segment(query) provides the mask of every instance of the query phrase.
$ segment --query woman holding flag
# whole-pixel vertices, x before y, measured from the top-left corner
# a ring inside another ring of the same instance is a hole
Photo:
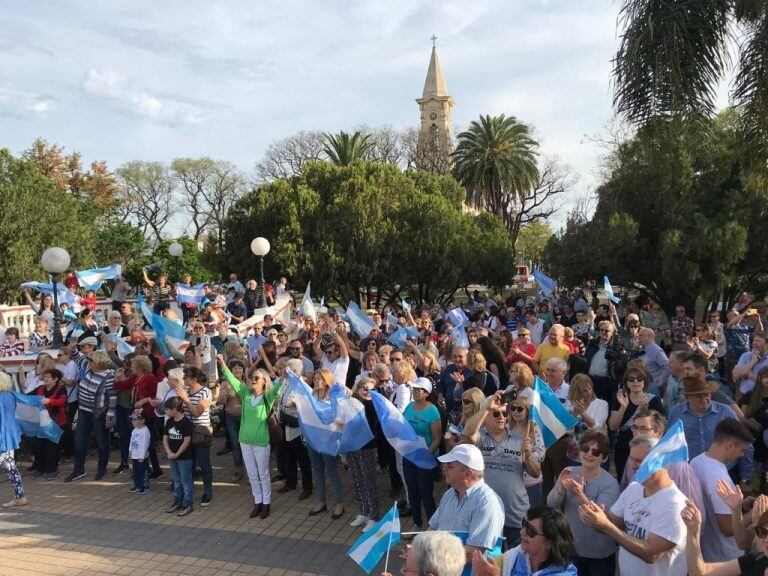
[[[352,478],[355,495],[359,510],[358,516],[349,525],[353,527],[363,527],[363,531],[370,529],[378,522],[380,516],[378,498],[376,490],[376,468],[377,456],[376,447],[377,441],[375,437],[359,450],[346,453],[346,460],[349,466]],[[364,405],[366,419],[371,430],[377,437],[383,434],[380,427],[371,396],[371,392],[375,387],[376,383],[371,377],[364,377],[355,384],[351,393]]]
[[[6,508],[26,505],[27,501],[21,477],[15,462],[14,451],[20,447],[21,429],[15,418],[16,399],[13,393],[13,383],[10,375],[4,372],[0,372],[0,466],[7,474],[14,492],[14,499],[1,505]]]

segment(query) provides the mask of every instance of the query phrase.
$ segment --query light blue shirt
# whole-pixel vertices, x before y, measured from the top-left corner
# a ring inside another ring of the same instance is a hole
[[[714,430],[718,423],[727,418],[739,419],[731,407],[712,400],[709,411],[702,416],[698,416],[691,411],[686,401],[672,407],[669,411],[667,428],[671,427],[677,420],[682,420],[689,453],[689,460],[707,451],[713,442]],[[727,467],[731,469],[738,463],[741,481],[751,481],[754,470],[754,446],[750,444],[740,459],[736,462],[727,463]]]
[[[481,479],[465,491],[464,499],[459,500],[457,491],[450,487],[444,494],[436,511],[430,519],[429,524],[432,529],[453,532],[459,531],[468,533],[466,545],[489,550],[493,549],[498,538],[502,536],[505,519],[504,509],[500,497]]]
[[[652,378],[651,384],[661,390],[663,390],[669,377],[669,360],[662,348],[655,343],[651,343],[644,347],[645,352],[640,358]]]

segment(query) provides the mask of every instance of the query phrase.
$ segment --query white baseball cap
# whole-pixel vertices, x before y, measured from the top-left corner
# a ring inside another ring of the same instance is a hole
[[[484,471],[484,460],[481,452],[476,446],[469,444],[458,444],[448,454],[438,457],[438,461],[445,463],[454,462],[458,462],[473,470],[480,471]]]
[[[420,377],[415,380],[413,384],[411,384],[411,388],[417,388],[425,390],[428,394],[432,392],[432,384],[428,378]]]

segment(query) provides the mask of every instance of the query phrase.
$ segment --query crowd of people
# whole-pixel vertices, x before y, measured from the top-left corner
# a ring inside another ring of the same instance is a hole
[[[66,346],[52,351],[53,304],[45,294],[38,303],[27,294],[39,320],[27,346],[38,353],[33,367],[15,381],[0,373],[0,389],[38,395],[64,434],[60,443],[34,439],[20,440],[34,459],[29,469],[37,478],[58,479],[61,456],[74,460],[65,482],[83,479],[93,435],[97,446],[96,481],[110,474],[133,474],[132,493],[145,495],[167,462],[172,478],[172,500],[166,511],[182,516],[213,503],[212,445],[218,428],[226,439],[218,455],[232,454],[232,480],[248,480],[253,498],[250,518],[267,518],[271,513],[273,481],[281,495],[297,490],[297,500],[315,499],[308,515],[328,514],[333,521],[344,517],[342,474],[349,474],[357,506],[349,524],[369,531],[386,511],[376,489],[377,474],[386,474],[390,498],[397,498],[400,517],[410,517],[415,531],[438,531],[419,535],[406,557],[406,570],[448,576],[471,564],[478,575],[537,574],[632,575],[764,574],[768,516],[766,431],[768,427],[768,341],[760,315],[745,294],[730,311],[713,311],[699,324],[679,305],[669,319],[660,306],[642,295],[606,303],[579,290],[501,298],[475,292],[460,303],[462,323],[448,306],[388,302],[379,310],[367,310],[372,329],[360,335],[342,309],[319,309],[317,314],[265,315],[256,323],[260,293],[254,279],[242,284],[234,273],[227,285],[208,286],[202,303],[173,305],[176,290],[163,275],[153,281],[145,270],[144,287],[153,311],[185,326],[185,343],[157,342],[129,300],[130,288],[121,277],[113,291],[112,312],[99,316],[93,294],[85,294],[71,310],[75,315],[64,331]],[[294,390],[287,383],[290,372],[304,379],[318,402],[329,404],[338,389],[361,403],[373,438],[358,450],[331,457],[304,439]],[[384,432],[372,399],[374,392],[387,398],[442,465],[425,469],[402,455]],[[670,426],[681,421],[691,460],[657,470],[641,483],[634,481],[639,466]],[[579,422],[552,440],[534,421],[537,378]],[[18,435],[5,435],[0,450],[0,464],[10,475],[16,496],[7,506],[27,503],[12,452],[20,447]],[[16,328],[6,329],[0,356],[20,356],[27,352]],[[266,290],[268,306],[289,292],[285,278]],[[399,328],[409,329],[409,338],[395,346],[391,335]],[[120,460],[111,472],[108,468],[115,438]],[[200,474],[203,494],[196,500],[194,478]],[[443,532],[467,532],[466,540],[459,542]],[[501,538],[505,553],[489,559]],[[457,339],[457,322],[465,332],[466,342]]]

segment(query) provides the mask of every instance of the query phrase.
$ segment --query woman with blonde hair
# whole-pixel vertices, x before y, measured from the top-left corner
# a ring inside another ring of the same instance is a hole
[[[0,370],[0,466],[8,476],[14,492],[14,499],[1,505],[6,508],[26,505],[27,501],[21,477],[15,462],[14,451],[20,447],[21,431],[15,418],[16,400],[13,394],[13,383],[9,374]]]
[[[316,451],[308,446],[308,450],[312,468],[314,486],[316,493],[317,505],[309,512],[309,516],[315,516],[327,510],[325,476],[326,472],[333,488],[335,497],[335,504],[332,515],[333,520],[341,518],[344,514],[342,486],[336,457]],[[320,369],[315,372],[312,380],[313,394],[319,401],[330,404],[329,392],[334,384],[333,374],[328,369]]]
[[[250,484],[254,501],[254,507],[250,514],[251,518],[257,517],[264,519],[270,515],[271,499],[271,483],[269,463],[270,451],[270,440],[268,422],[274,404],[280,394],[283,385],[280,381],[273,387],[268,373],[260,369],[255,371],[249,387],[235,376],[226,363],[222,355],[216,356],[224,376],[241,401],[242,411],[241,423],[238,438],[242,452],[243,460]]]
[[[379,519],[380,515],[378,496],[376,490],[376,466],[377,456],[376,449],[377,439],[374,438],[359,450],[351,452],[345,454],[353,482],[354,491],[359,513],[349,525],[353,527],[362,527],[364,532],[373,527]],[[381,430],[371,396],[376,384],[372,378],[366,377],[355,383],[351,393],[364,405],[365,416],[369,426],[376,436],[383,434]]]
[[[526,363],[520,362],[516,362],[510,367],[508,380],[510,386],[514,388],[519,395],[528,395],[531,393],[526,391],[527,390],[533,389],[535,378],[531,369]]]
[[[34,368],[32,371],[26,373],[24,376],[23,390],[24,394],[29,394],[33,392],[43,384],[43,374],[48,370],[56,368],[55,360],[48,354],[42,352],[38,354]]]
[[[575,375],[570,382],[567,400],[565,406],[573,415],[581,419],[584,427],[588,429],[605,429],[609,413],[609,407],[607,402],[596,397],[593,384],[591,379],[588,375],[581,373]]]
[[[448,452],[456,445],[467,441],[463,434],[463,430],[466,423],[471,417],[478,413],[485,398],[485,396],[481,390],[477,388],[472,388],[462,393],[462,412],[460,421],[458,425],[450,424],[445,435],[445,452]]]

